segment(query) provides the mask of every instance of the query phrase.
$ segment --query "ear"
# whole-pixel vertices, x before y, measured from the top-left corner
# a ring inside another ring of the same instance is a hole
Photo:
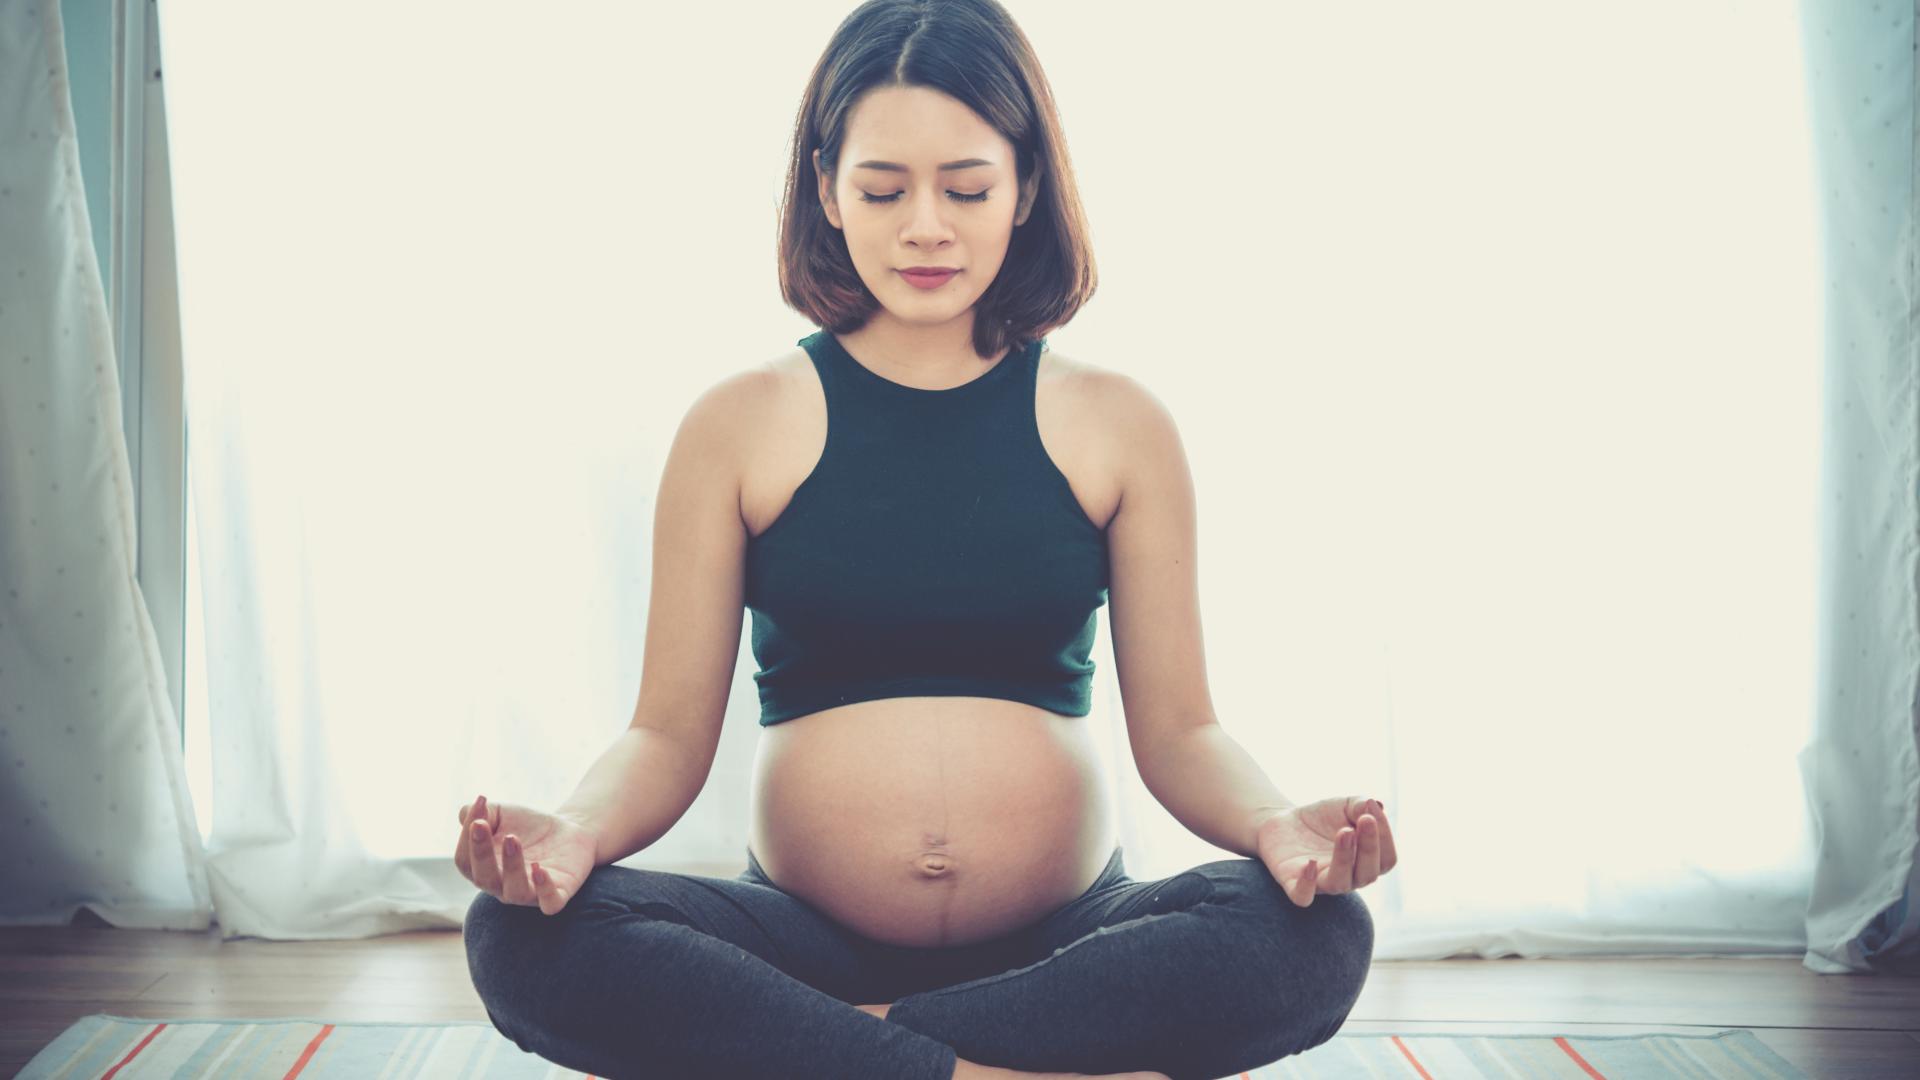
[[[1017,226],[1023,225],[1030,215],[1037,196],[1042,176],[1045,170],[1044,164],[1036,157],[1033,173],[1022,182],[1019,202],[1013,224]]]
[[[839,216],[838,206],[834,195],[831,177],[822,169],[819,148],[812,150],[812,161],[816,177],[819,199],[824,213],[831,225],[837,229],[843,229]]]

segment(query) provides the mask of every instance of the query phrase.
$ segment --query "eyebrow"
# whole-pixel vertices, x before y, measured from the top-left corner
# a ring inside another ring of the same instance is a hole
[[[992,165],[993,162],[978,158],[969,158],[945,163],[938,166],[938,171],[947,171]],[[897,172],[905,172],[910,171],[907,166],[897,163],[875,160],[870,160],[857,163],[854,167]]]

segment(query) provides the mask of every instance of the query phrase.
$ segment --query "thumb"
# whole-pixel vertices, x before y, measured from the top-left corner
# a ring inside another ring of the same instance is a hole
[[[530,870],[531,878],[535,888],[538,904],[545,915],[555,915],[564,909],[571,896],[557,884],[543,866],[536,861],[531,864]]]

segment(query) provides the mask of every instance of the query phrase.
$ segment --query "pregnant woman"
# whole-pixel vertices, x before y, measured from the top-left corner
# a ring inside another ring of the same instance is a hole
[[[643,676],[632,722],[553,812],[480,798],[460,810],[455,863],[479,888],[464,927],[471,977],[495,1027],[523,1049],[579,1071],[610,1078],[956,1078],[1107,1075],[1206,1080],[1252,1069],[1331,1039],[1358,997],[1372,959],[1373,923],[1357,891],[1397,861],[1382,806],[1361,796],[1291,804],[1216,720],[1206,684],[1197,595],[1195,497],[1177,429],[1160,401],[1129,376],[1051,351],[1043,333],[1067,322],[1096,286],[1087,232],[1050,91],[1025,37],[995,0],[870,0],[842,22],[813,73],[797,123],[782,220],[780,279],[785,300],[821,327],[783,355],[717,382],[690,406],[667,455],[657,501]],[[727,879],[610,865],[656,843],[695,801],[714,762],[746,608],[761,712],[746,872]],[[1149,792],[1196,835],[1237,856],[1150,881],[1125,873],[1087,723],[1097,609],[1107,604],[1130,747]]]

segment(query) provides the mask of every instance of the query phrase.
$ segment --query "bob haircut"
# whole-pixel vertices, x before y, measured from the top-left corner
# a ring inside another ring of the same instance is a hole
[[[798,113],[781,214],[779,278],[784,302],[834,334],[858,330],[881,305],[853,266],[843,234],[824,217],[811,152],[820,149],[821,170],[835,181],[849,117],[863,93],[879,87],[918,86],[939,90],[964,104],[1001,133],[1015,149],[1016,191],[1040,161],[1045,168],[1029,218],[1013,230],[1005,260],[994,280],[975,303],[974,349],[983,359],[1005,348],[1023,347],[1069,321],[1096,290],[1097,276],[1087,225],[1050,88],[1027,38],[997,0],[866,0],[840,23],[813,71]]]

